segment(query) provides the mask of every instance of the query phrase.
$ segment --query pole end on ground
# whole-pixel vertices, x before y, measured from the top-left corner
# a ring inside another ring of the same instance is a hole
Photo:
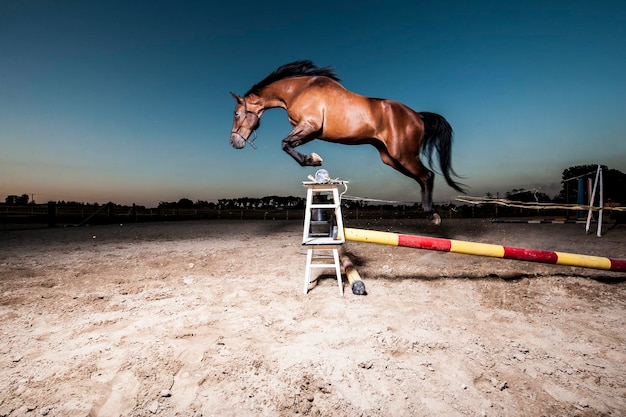
[[[353,282],[351,286],[353,294],[356,295],[364,295],[368,294],[366,292],[365,285],[362,281],[358,280]]]

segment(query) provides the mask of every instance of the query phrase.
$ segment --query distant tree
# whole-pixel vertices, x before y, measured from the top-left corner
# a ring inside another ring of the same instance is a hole
[[[506,193],[506,198],[510,200],[524,202],[548,202],[552,199],[546,194],[541,192],[522,189],[514,189]]]
[[[362,209],[364,205],[364,204],[363,200],[345,200],[341,202],[345,208],[351,210]]]
[[[218,202],[219,208],[222,209],[234,209],[236,208],[235,201],[236,200],[230,199],[219,199]]]
[[[588,178],[595,179],[598,165],[580,165],[565,169],[562,174],[562,180],[561,182],[563,186],[558,197],[559,201],[574,203],[578,202],[578,179],[583,179],[584,182]],[[601,165],[603,180],[604,200],[611,200],[620,202],[626,202],[626,175],[620,171],[615,169],[609,169],[606,165]],[[586,193],[587,186],[585,184],[584,191]]]
[[[618,202],[626,203],[626,174],[616,169],[608,169],[603,173],[604,187],[604,196],[606,200],[611,200]]]
[[[193,201],[187,198],[182,198],[178,201],[177,206],[179,208],[190,209],[194,207],[194,205]]]
[[[28,194],[24,194],[20,196],[14,195],[10,195],[6,197],[5,202],[8,205],[27,205],[29,202],[29,198]]]
[[[204,200],[199,200],[195,203],[194,204],[194,208],[205,208],[214,209],[216,208],[216,204],[212,202],[202,201]]]
[[[69,201],[63,201],[61,202],[57,202],[58,205],[68,207],[83,207],[87,205],[87,206],[89,205],[83,202]],[[110,203],[108,204],[112,204],[114,203]]]
[[[558,199],[567,203],[576,203],[578,200],[578,180],[594,176],[597,170],[597,165],[579,165],[577,166],[569,167],[562,172],[562,188],[559,194]],[[602,169],[605,170],[606,166],[602,166]]]
[[[273,208],[274,206],[273,197],[269,196],[266,196],[261,198],[262,206],[264,208]]]
[[[158,204],[158,208],[171,208],[169,209],[176,208],[194,208],[194,204],[193,201],[187,198],[182,198],[177,202],[163,202],[163,201]]]
[[[290,197],[290,202],[289,204],[290,208],[297,209],[304,209],[306,204],[306,199],[302,197]]]

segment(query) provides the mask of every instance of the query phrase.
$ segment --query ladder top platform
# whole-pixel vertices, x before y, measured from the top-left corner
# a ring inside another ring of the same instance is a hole
[[[322,187],[326,187],[340,185],[342,185],[346,182],[339,180],[337,181],[333,181],[322,183],[317,182],[313,181],[304,181],[302,182],[303,186],[308,187],[312,187],[317,186]]]

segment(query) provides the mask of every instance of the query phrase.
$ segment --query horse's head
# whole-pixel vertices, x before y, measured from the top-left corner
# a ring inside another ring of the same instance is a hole
[[[231,94],[237,102],[234,111],[234,117],[233,126],[231,131],[230,142],[233,147],[237,149],[240,149],[244,147],[246,143],[255,148],[253,143],[256,138],[256,130],[260,125],[260,118],[263,108],[260,104],[251,102],[247,97],[240,97],[231,92]],[[253,139],[249,141],[248,140],[250,136],[254,131],[255,135]]]

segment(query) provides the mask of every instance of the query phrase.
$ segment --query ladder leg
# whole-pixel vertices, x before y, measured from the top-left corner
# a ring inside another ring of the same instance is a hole
[[[340,295],[341,296],[343,296],[343,286],[341,273],[339,256],[338,253],[338,249],[334,249],[332,250],[334,259],[336,275],[337,277]]]
[[[308,249],[307,251],[306,266],[305,273],[304,292],[305,296],[308,292],[308,288],[310,284],[311,274],[311,269],[312,269],[311,265],[312,261],[313,249]]]
[[[303,235],[303,242],[305,242],[310,233],[311,223],[311,208],[313,197],[313,190],[309,188],[307,191],[307,196],[305,212],[304,226]]]

